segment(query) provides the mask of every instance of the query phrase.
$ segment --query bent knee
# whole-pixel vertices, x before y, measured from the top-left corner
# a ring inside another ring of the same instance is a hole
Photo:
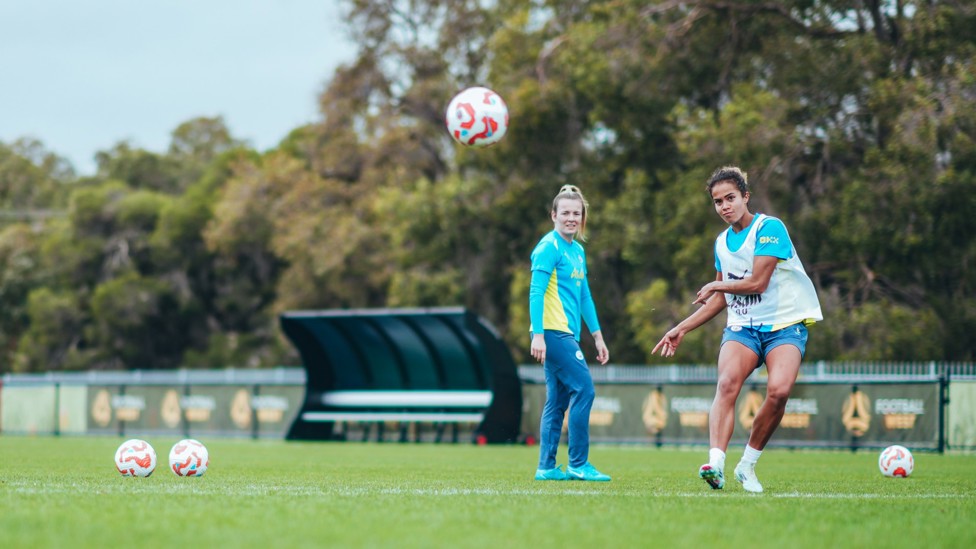
[[[582,383],[571,388],[572,398],[574,402],[581,402],[593,401],[595,398],[595,388],[592,382],[587,383]]]
[[[718,396],[725,398],[737,398],[740,392],[742,386],[742,382],[736,379],[728,377],[720,377],[717,383],[716,391]]]
[[[767,388],[766,400],[778,406],[784,406],[788,400],[791,392],[791,387],[787,386],[780,386],[774,385]]]

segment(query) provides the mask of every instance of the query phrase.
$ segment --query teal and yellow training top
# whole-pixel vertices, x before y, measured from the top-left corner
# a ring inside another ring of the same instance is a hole
[[[545,330],[554,330],[573,334],[576,340],[580,339],[582,317],[591,333],[600,330],[595,306],[588,286],[585,252],[582,245],[575,241],[567,242],[554,230],[542,238],[531,254],[532,275],[529,294],[529,309],[532,334],[541,334]]]

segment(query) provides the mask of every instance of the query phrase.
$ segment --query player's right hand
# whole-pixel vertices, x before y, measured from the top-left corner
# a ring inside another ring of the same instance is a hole
[[[652,354],[657,354],[660,349],[661,356],[666,357],[674,356],[680,343],[684,335],[676,326],[667,332],[652,350]]]
[[[546,354],[546,344],[543,334],[533,334],[530,350],[531,355],[540,363],[544,363]]]

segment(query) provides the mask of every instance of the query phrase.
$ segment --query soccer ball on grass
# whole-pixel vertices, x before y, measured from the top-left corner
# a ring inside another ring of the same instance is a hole
[[[484,87],[471,87],[460,92],[449,103],[445,118],[447,127],[452,137],[462,145],[478,148],[493,145],[502,139],[507,131],[509,120],[508,108],[503,100],[496,92]]]
[[[171,470],[178,476],[184,477],[197,476],[202,476],[207,470],[209,463],[209,455],[205,446],[197,440],[191,439],[184,439],[176,443],[172,448],[169,455],[169,462]]]
[[[880,453],[879,460],[879,469],[884,476],[905,478],[912,474],[914,467],[914,461],[912,453],[905,447],[898,445],[893,445],[886,448]]]
[[[115,465],[121,475],[131,477],[147,477],[151,475],[156,467],[157,459],[156,454],[152,446],[146,441],[139,439],[131,439],[126,441],[119,446],[115,454]]]

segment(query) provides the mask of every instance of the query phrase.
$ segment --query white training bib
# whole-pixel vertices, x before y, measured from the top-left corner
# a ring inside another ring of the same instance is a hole
[[[739,295],[725,293],[728,315],[727,326],[744,326],[763,331],[774,331],[799,322],[809,323],[822,320],[823,316],[814,286],[805,271],[794,246],[791,258],[778,261],[766,290],[761,294]],[[732,253],[727,244],[727,233],[732,227],[719,234],[716,240],[715,249],[724,280],[741,280],[752,276],[758,229],[767,219],[776,219],[762,214],[756,214],[757,218],[753,223],[740,249]]]

